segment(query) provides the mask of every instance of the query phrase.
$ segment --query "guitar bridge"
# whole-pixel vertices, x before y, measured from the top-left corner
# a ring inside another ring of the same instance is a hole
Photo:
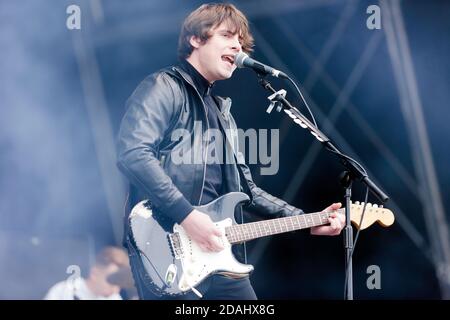
[[[175,259],[179,259],[181,258],[183,254],[183,250],[182,250],[180,237],[178,233],[176,232],[168,235],[169,246]]]

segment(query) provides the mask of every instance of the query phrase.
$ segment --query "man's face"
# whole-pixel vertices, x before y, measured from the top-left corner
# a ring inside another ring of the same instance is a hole
[[[224,21],[221,25],[211,30],[211,36],[206,42],[202,43],[195,37],[191,38],[191,45],[193,45],[194,49],[191,55],[188,59],[192,63],[191,59],[196,60],[194,65],[199,72],[211,83],[217,80],[229,79],[236,68],[234,62],[234,55],[241,50],[241,45],[239,41],[239,35],[237,32],[233,33],[229,25]]]

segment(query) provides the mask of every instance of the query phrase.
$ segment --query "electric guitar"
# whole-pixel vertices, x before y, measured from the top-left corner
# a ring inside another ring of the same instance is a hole
[[[232,245],[266,236],[328,224],[329,213],[320,212],[266,220],[242,224],[237,224],[234,217],[235,207],[250,200],[245,193],[233,192],[224,195],[206,205],[194,207],[198,210],[209,215],[223,235],[220,240],[224,248],[221,252],[204,252],[186,233],[181,225],[171,222],[151,208],[147,200],[141,201],[133,208],[129,218],[131,227],[132,237],[139,251],[142,263],[152,286],[152,291],[159,296],[178,296],[193,290],[198,296],[202,295],[194,288],[211,274],[220,273],[235,277],[247,276],[253,269],[253,265],[243,264],[237,261],[231,250]],[[351,221],[357,229],[364,229],[376,222],[385,227],[390,226],[394,221],[394,214],[388,209],[367,204],[362,225],[359,225],[364,204],[351,204]],[[344,208],[337,210],[344,213]]]

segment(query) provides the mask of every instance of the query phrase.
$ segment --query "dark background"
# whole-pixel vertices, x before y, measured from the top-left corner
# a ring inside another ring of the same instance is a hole
[[[1,0],[0,5],[0,272],[2,299],[40,299],[51,285],[67,277],[66,267],[79,264],[85,274],[97,250],[106,244],[120,244],[125,181],[116,169],[114,144],[126,99],[145,76],[175,62],[178,33],[184,17],[202,3],[198,1],[121,1],[117,0],[67,1],[23,1]],[[320,127],[346,152],[364,165],[371,176],[392,199],[386,205],[396,213],[396,223],[386,230],[377,224],[362,232],[354,256],[354,294],[356,299],[439,299],[444,297],[436,273],[436,249],[442,242],[432,245],[438,229],[432,223],[434,215],[425,209],[438,199],[448,220],[449,201],[448,186],[450,182],[448,136],[450,68],[448,58],[450,54],[450,6],[448,1],[371,1],[315,0],[293,1],[232,1],[248,16],[256,42],[254,57],[286,72],[300,84]],[[275,176],[261,176],[258,165],[251,166],[255,181],[262,188],[309,212],[321,210],[333,202],[342,201],[343,194],[338,178],[342,168],[334,156],[324,151],[308,132],[292,124],[283,113],[265,114],[268,94],[258,84],[252,70],[236,70],[232,79],[216,84],[215,93],[233,98],[233,115],[241,129],[280,129],[280,170]],[[344,283],[344,255],[341,237],[314,237],[307,231],[299,231],[249,243],[250,262],[256,264],[252,279],[257,296],[262,299],[342,299]],[[366,8],[373,4],[384,6],[398,5],[404,32],[393,41],[405,39],[413,73],[397,78],[394,71],[407,57],[395,60],[388,42],[389,29],[385,12],[381,14],[382,30],[368,30]],[[420,128],[412,121],[411,100],[402,106],[401,84],[416,83],[417,90],[405,94],[421,104],[429,150],[420,149],[415,138]],[[430,190],[419,168],[417,157],[424,154],[431,155],[436,188]],[[81,8],[81,30],[68,30],[66,8],[73,3]],[[378,265],[381,271],[381,290],[369,290],[366,285],[369,265]],[[300,106],[299,100],[292,86],[274,79],[273,86],[288,89],[288,99]],[[363,201],[365,189],[360,183],[354,183],[353,200]],[[448,231],[444,218],[437,225]],[[370,202],[378,201],[370,195]]]

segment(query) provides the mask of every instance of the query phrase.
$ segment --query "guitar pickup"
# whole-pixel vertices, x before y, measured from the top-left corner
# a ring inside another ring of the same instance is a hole
[[[168,235],[169,246],[175,259],[179,259],[181,258],[183,254],[183,250],[182,250],[180,237],[178,233],[176,232]]]

